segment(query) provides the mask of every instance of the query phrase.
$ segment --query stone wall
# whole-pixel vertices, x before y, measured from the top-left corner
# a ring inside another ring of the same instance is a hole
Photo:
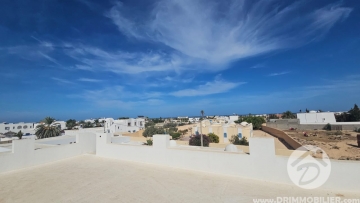
[[[262,130],[270,134],[275,137],[279,138],[279,140],[284,142],[293,149],[296,149],[302,146],[302,145],[293,139],[288,135],[284,132],[280,130],[266,126],[262,126]]]
[[[287,130],[291,128],[295,128],[299,130],[322,130],[326,124],[327,123],[311,124],[300,124],[299,120],[297,119],[278,119],[280,120],[276,120],[269,122],[266,123],[266,126],[273,128],[276,128],[282,130]],[[360,124],[358,123],[347,123],[341,122],[343,123],[331,124],[333,130],[339,129],[346,130],[350,130],[350,131],[355,129],[360,128]]]

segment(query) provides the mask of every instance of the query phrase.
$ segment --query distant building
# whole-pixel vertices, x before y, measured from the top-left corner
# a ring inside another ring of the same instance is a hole
[[[301,125],[302,124],[311,124],[326,123],[324,124],[331,123],[336,123],[336,121],[335,116],[333,112],[323,112],[311,111],[308,113],[297,113],[297,117],[299,120]]]
[[[253,136],[253,127],[251,123],[250,124],[245,122],[244,122],[240,125],[233,123],[235,122],[229,123],[224,123],[214,122],[211,120],[204,120],[192,128],[192,133],[195,134],[200,134],[198,133],[206,134],[213,133],[219,136],[219,143],[229,143],[229,139],[233,136],[238,136],[241,140],[241,138],[245,137],[248,139]]]
[[[0,123],[0,133],[4,133],[3,134],[11,131],[12,132],[17,132],[22,131],[24,133],[29,133],[33,134],[35,132],[34,129],[36,126],[36,124],[34,123],[26,123],[22,122],[18,123],[10,123],[2,122],[4,123]]]
[[[105,121],[105,126],[104,126],[106,134],[107,133],[124,132],[136,132],[145,128],[145,119],[143,118],[138,118],[134,119],[134,118],[127,119],[115,120],[112,118],[106,118]]]
[[[34,134],[35,132],[36,127],[42,123],[26,123],[22,122],[16,123],[10,123],[2,122],[4,123],[0,123],[0,133],[12,132],[16,132],[16,133],[20,131],[25,134],[27,133]],[[59,126],[59,127],[61,130],[66,129],[66,122],[64,121],[55,121],[54,124]]]

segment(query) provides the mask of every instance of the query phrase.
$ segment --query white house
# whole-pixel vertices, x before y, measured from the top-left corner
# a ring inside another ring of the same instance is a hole
[[[145,128],[145,119],[143,118],[133,118],[127,119],[115,120],[112,118],[106,118],[105,120],[105,124],[104,129],[105,127],[105,132],[109,133],[122,132],[136,132]]]
[[[326,123],[336,123],[336,121],[335,116],[333,112],[323,112],[311,111],[308,113],[297,113],[297,117],[300,121],[300,124],[309,124]]]
[[[0,123],[0,133],[5,133],[10,131],[13,132],[17,132],[22,131],[23,133],[27,133],[34,134],[34,128],[36,128],[36,123],[26,123],[22,122],[16,123],[10,123],[2,122],[4,123]]]

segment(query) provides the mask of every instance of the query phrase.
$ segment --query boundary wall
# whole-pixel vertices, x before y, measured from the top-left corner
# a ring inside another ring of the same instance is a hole
[[[35,150],[35,140],[32,138],[29,139],[13,140],[12,145],[12,153],[0,153],[0,173],[7,172],[12,170],[16,170],[28,167],[51,162],[80,155],[86,153],[95,153],[96,148],[95,139],[95,134],[91,133],[79,133],[76,137],[76,143],[73,144],[61,145],[58,146],[54,145],[51,147],[43,148]],[[44,141],[53,139],[48,137],[48,139],[44,139]]]
[[[296,141],[284,132],[280,130],[276,129],[266,126],[262,126],[262,131],[266,132],[267,133],[272,135],[273,136],[278,138],[283,141],[293,149],[295,150],[296,149],[302,146],[301,144]]]
[[[209,148],[192,147],[188,146],[184,148],[178,146],[170,147],[169,135],[153,135],[153,146],[140,145],[118,144],[111,143],[111,134],[99,133],[96,136],[96,155],[100,157],[145,163],[190,170],[242,177],[245,178],[261,180],[286,184],[296,187],[291,181],[287,173],[287,166],[288,156],[275,156],[275,145],[274,138],[263,138],[253,137],[249,139],[250,146],[249,147],[250,155],[238,152],[226,152],[222,150]],[[327,181],[320,189],[330,189],[342,191],[360,191],[360,176],[358,176],[360,166],[360,162],[335,160],[331,160],[332,168],[330,177]]]

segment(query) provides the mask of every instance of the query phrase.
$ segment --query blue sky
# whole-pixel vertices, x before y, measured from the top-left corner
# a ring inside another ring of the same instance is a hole
[[[138,116],[159,117],[197,115],[203,109],[206,115],[223,114],[274,113],[289,110],[296,112],[304,108],[336,111],[347,110],[356,103],[360,104],[360,1],[305,0],[299,1],[271,0],[244,1],[180,0],[141,1],[71,0],[67,1],[53,0],[4,0],[0,9],[0,122],[37,121],[46,116],[51,116],[61,120],[103,117]]]

